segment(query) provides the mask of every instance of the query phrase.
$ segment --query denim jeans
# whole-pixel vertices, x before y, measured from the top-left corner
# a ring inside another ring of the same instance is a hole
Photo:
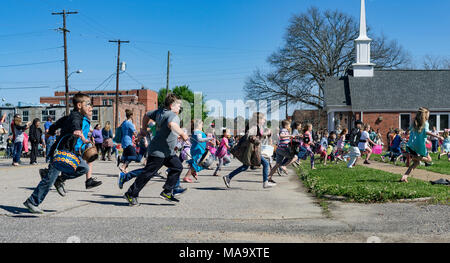
[[[136,180],[134,182],[130,187],[127,192],[128,195],[132,197],[138,197],[140,192],[145,186],[151,178],[155,176],[161,167],[164,166],[168,167],[168,174],[165,185],[163,186],[163,190],[172,192],[175,187],[179,181],[179,178],[183,168],[182,164],[178,156],[173,155],[165,158],[161,158],[152,156],[149,156],[147,160],[147,164],[145,168],[136,170],[129,173],[136,176]]]
[[[14,163],[18,163],[20,160],[22,152],[23,146],[22,142],[18,142],[14,143],[13,157],[13,161]]]
[[[269,164],[267,160],[262,156],[261,157],[261,163],[263,167],[263,182],[264,182],[268,181],[269,169]],[[245,171],[250,167],[246,165],[242,165],[230,173],[228,176],[230,180],[235,176],[240,173]]]
[[[49,138],[46,143],[46,162],[47,164],[50,160],[50,156],[49,155],[52,145],[55,143],[55,139],[51,139]]]
[[[432,146],[432,152],[435,153],[438,151],[439,141],[437,140],[431,140]]]
[[[34,190],[32,194],[28,199],[31,204],[38,206],[43,202],[51,187],[54,184],[60,173],[61,172],[57,169],[50,163],[49,167],[49,171],[47,175],[43,177],[39,184]],[[74,179],[81,176],[85,174],[89,171],[89,167],[87,163],[83,160],[82,160],[75,173],[69,175],[65,174],[62,179],[63,181],[69,179]]]

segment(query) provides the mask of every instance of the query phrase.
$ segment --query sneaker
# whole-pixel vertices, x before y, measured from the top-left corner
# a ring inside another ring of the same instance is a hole
[[[370,164],[370,161],[369,163],[366,159],[364,162],[364,164]]]
[[[173,195],[175,196],[180,195],[186,192],[187,190],[187,188],[178,187],[173,190]]]
[[[268,179],[268,182],[271,183],[276,184],[276,182],[272,179]]]
[[[26,200],[23,204],[28,210],[30,212],[36,214],[42,214],[45,212],[39,208],[40,207],[35,206],[30,202],[28,201],[30,200]]]
[[[41,180],[48,174],[49,170],[50,169],[44,168],[46,169],[39,169],[39,174],[41,178]]]
[[[431,163],[425,163],[425,166],[428,167],[433,165],[432,161]]]
[[[136,197],[132,197],[128,195],[130,194],[126,193],[124,194],[124,198],[128,201],[130,206],[138,206],[140,205]]]
[[[231,181],[229,177],[227,176],[223,176],[223,179],[225,184],[227,188],[230,188],[230,181]]]
[[[382,156],[381,157],[382,162],[386,162],[385,158],[386,157]]]
[[[85,183],[86,189],[90,189],[98,186],[102,184],[102,181],[97,181],[96,178],[89,178]]]
[[[11,165],[15,166],[19,166],[19,163],[14,163]]]
[[[165,193],[164,191],[160,193],[160,196],[161,198],[171,202],[179,202],[179,200],[175,198],[173,194],[169,193]]]
[[[125,183],[124,181],[125,177],[125,173],[121,172],[120,173],[118,177],[118,185],[119,189],[123,189],[123,184]]]
[[[275,186],[277,185],[268,181],[265,181],[263,184],[263,188],[273,188],[271,187]]]
[[[67,193],[64,186],[65,186],[64,182],[59,178],[61,177],[58,177],[55,182],[54,185],[57,191],[62,197],[66,196],[66,192]]]

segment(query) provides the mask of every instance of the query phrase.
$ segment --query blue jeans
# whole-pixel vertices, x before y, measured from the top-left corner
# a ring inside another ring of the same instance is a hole
[[[432,146],[432,152],[435,153],[438,151],[439,141],[437,140],[431,140]]]
[[[55,142],[55,139],[48,139],[46,143],[46,163],[48,163],[50,159],[50,155],[49,157],[50,150],[52,146]]]
[[[269,164],[267,160],[262,156],[261,157],[261,163],[263,166],[263,182],[264,182],[268,181],[269,169]],[[250,167],[246,165],[242,165],[230,173],[228,176],[230,180],[236,175],[247,170]]]
[[[34,190],[32,194],[27,200],[32,204],[38,206],[42,203],[49,191],[52,185],[54,184],[60,173],[61,172],[57,169],[50,163],[49,167],[49,171],[47,175],[43,177],[39,184]],[[82,160],[75,173],[70,175],[64,175],[63,180],[70,179],[74,179],[81,176],[85,174],[89,171],[89,167],[87,163],[83,160]]]
[[[13,158],[13,162],[16,163],[20,162],[20,160],[22,152],[23,145],[22,142],[16,142],[15,144],[14,142]]]

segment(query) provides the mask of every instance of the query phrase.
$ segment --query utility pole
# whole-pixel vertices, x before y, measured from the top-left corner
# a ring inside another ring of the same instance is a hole
[[[109,40],[109,42],[117,43],[118,45],[117,65],[116,78],[116,97],[115,102],[116,106],[115,119],[115,128],[119,127],[118,121],[119,122],[118,118],[119,112],[119,82],[120,64],[120,49],[121,43],[130,43],[130,41],[123,41],[119,39],[120,40]]]
[[[62,12],[58,13],[52,13],[52,15],[62,15],[63,17],[63,28],[58,28],[63,32],[64,44],[64,57],[65,77],[65,93],[66,99],[65,97],[66,111],[66,116],[69,115],[69,92],[68,73],[68,69],[67,48],[67,43],[66,32],[70,32],[66,27],[66,15],[74,14],[78,14],[78,12],[66,12],[64,9]]]
[[[166,88],[166,98],[169,92],[169,80],[170,64],[170,51],[168,51],[167,64],[167,73]]]

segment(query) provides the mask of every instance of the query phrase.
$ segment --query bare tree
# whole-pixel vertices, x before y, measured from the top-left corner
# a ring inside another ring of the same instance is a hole
[[[423,57],[423,68],[426,70],[433,70],[446,69],[450,69],[450,58],[443,57],[439,56],[427,55]]]
[[[289,97],[292,102],[301,102],[322,109],[323,105],[323,85],[327,77],[344,76],[355,61],[356,55],[354,41],[359,35],[359,26],[352,17],[338,11],[326,11],[322,13],[318,9],[313,7],[305,13],[293,17],[287,29],[284,46],[270,56],[267,61],[275,68],[275,73],[264,74],[257,70],[247,82],[245,88],[248,99],[258,99],[273,98],[278,99]],[[373,37],[372,52],[372,62],[380,68],[402,68],[410,62],[408,54],[394,41],[388,41],[384,35],[378,37]],[[282,79],[281,85],[269,77],[276,76],[275,80]],[[290,94],[285,94],[288,89]],[[289,86],[284,87],[285,83]]]

